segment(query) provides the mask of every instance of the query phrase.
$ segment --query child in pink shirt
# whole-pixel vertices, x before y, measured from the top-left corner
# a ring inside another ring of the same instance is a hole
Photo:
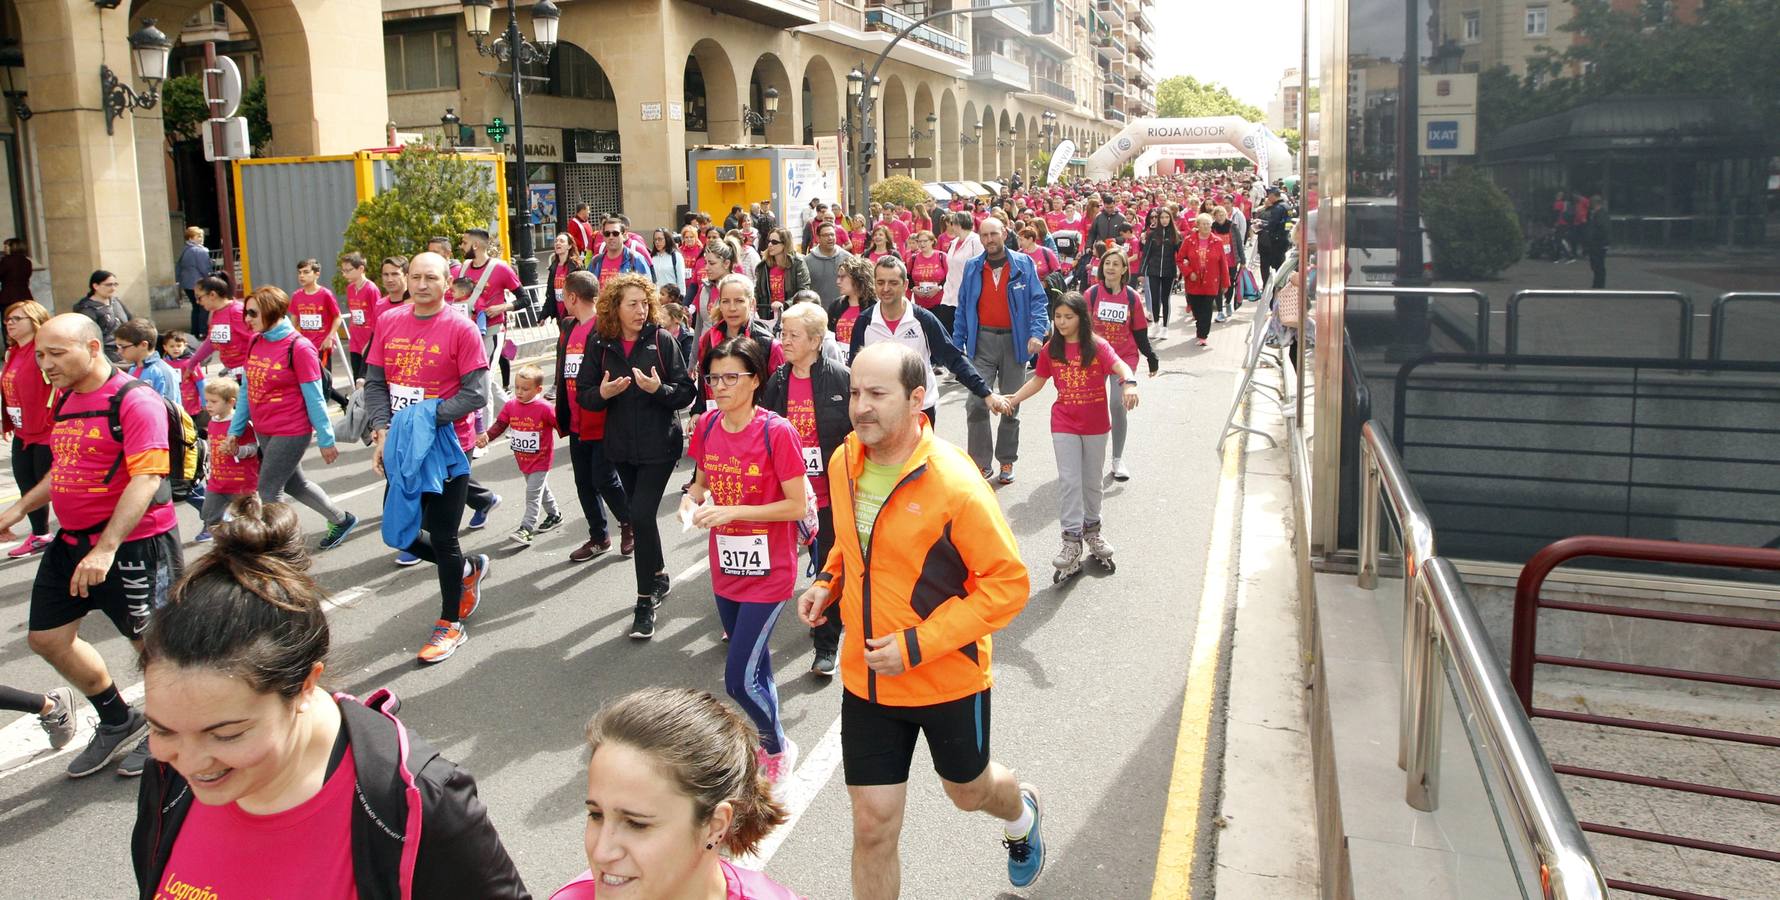
[[[553,463],[556,417],[553,405],[541,397],[543,377],[542,369],[528,364],[520,368],[515,377],[515,394],[500,410],[492,427],[477,437],[476,446],[485,449],[489,441],[507,433],[518,467],[526,481],[526,502],[521,524],[511,536],[516,543],[529,546],[537,534],[554,529],[562,523],[556,499],[547,482],[548,473]]]
[[[194,540],[200,543],[211,540],[210,528],[223,521],[230,506],[237,498],[257,492],[260,473],[259,446],[251,424],[237,438],[234,454],[223,453],[240,388],[232,379],[218,378],[207,381],[203,389],[204,409],[218,426],[210,429],[208,435],[210,467],[201,511],[201,530]]]

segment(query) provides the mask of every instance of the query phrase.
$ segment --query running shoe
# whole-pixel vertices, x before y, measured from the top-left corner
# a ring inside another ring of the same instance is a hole
[[[1036,882],[1042,870],[1045,859],[1045,848],[1041,833],[1042,813],[1038,794],[1035,788],[1028,784],[1020,784],[1022,803],[1029,807],[1033,818],[1032,824],[1027,834],[1017,838],[1004,837],[1002,842],[1008,853],[1008,872],[1011,884],[1017,888],[1025,888]]]
[[[1197,340],[1197,345],[1200,347],[1209,347],[1208,342],[1205,338],[1201,338]]]
[[[211,533],[207,528],[199,532],[194,538],[194,543],[206,543],[212,541],[213,537]]]
[[[521,527],[517,529],[510,535],[510,539],[516,543],[527,546],[532,544],[536,535],[536,531],[532,528]]]
[[[1118,482],[1125,482],[1130,480],[1130,473],[1121,458],[1113,458],[1112,463],[1111,474],[1113,479]]]
[[[360,520],[356,515],[348,512],[344,521],[337,524],[330,524],[326,533],[320,543],[319,549],[325,551],[340,545],[358,525]]]
[[[651,592],[652,606],[658,609],[671,590],[672,583],[671,578],[665,571],[655,574]]]
[[[1012,463],[1001,463],[996,479],[999,484],[1006,485],[1013,483],[1015,479]]]
[[[535,530],[539,533],[549,532],[559,527],[563,524],[563,518],[560,514],[552,513],[543,517]]]
[[[1158,326],[1155,336],[1158,341],[1167,339],[1168,335],[1168,325],[1164,324]]]
[[[1214,322],[1221,323],[1227,321],[1229,318],[1229,314],[1221,310],[1214,314],[1213,319]]]
[[[633,625],[629,633],[630,637],[636,639],[648,639],[653,637],[655,630],[655,605],[646,598],[638,598],[634,611]]]
[[[146,715],[139,710],[132,708],[127,721],[114,726],[100,724],[96,728],[87,746],[72,760],[67,769],[68,778],[79,778],[92,775],[114,762],[131,751],[137,742],[145,738],[148,728]]]
[[[28,536],[8,552],[8,558],[17,559],[41,552],[51,544],[51,537],[33,534]]]
[[[78,724],[75,715],[75,701],[73,691],[65,686],[48,692],[47,696],[51,703],[51,709],[47,712],[39,714],[39,722],[48,735],[52,749],[60,749],[70,743],[75,735]]]
[[[469,520],[468,527],[472,529],[479,529],[485,527],[490,514],[501,505],[502,499],[500,495],[494,493],[489,504],[485,509],[475,511]]]
[[[980,473],[985,481],[993,481],[995,477],[995,471],[988,468],[980,469]]]
[[[395,561],[396,565],[405,567],[416,565],[421,561],[417,555],[407,550],[400,550],[396,556]]]
[[[570,561],[578,563],[590,560],[611,550],[611,541],[607,539],[597,540],[590,539],[580,547],[568,554]]]
[[[762,773],[776,791],[793,775],[798,757],[798,748],[789,737],[785,737],[782,742],[781,752],[777,754],[766,753],[762,747],[756,753]]]
[[[817,649],[812,666],[811,672],[829,679],[837,673],[837,651],[833,649]]]
[[[118,775],[124,777],[138,777],[142,775],[147,763],[151,758],[148,738],[145,736],[141,741],[137,743],[123,759],[115,771]]]
[[[417,661],[428,664],[440,662],[449,657],[467,640],[467,634],[461,623],[447,621],[442,619],[436,621],[430,637],[417,654]]]
[[[463,588],[458,613],[460,622],[468,619],[476,612],[482,600],[483,587],[491,566],[491,559],[483,553],[467,559],[472,571],[463,578]]]
[[[620,555],[629,558],[634,554],[635,544],[634,530],[629,523],[620,523]]]

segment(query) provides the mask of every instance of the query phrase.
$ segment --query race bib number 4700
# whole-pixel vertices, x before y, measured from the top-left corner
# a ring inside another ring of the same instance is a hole
[[[716,538],[719,570],[725,574],[735,576],[762,576],[767,575],[770,563],[769,542],[766,534],[733,535],[717,534]]]
[[[1102,301],[1098,304],[1097,315],[1100,321],[1112,323],[1125,323],[1128,319],[1130,312],[1129,306],[1122,302]]]

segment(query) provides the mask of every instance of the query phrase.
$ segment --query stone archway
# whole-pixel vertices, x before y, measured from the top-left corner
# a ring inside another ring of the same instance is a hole
[[[800,86],[799,99],[803,138],[803,143],[813,143],[816,136],[837,134],[844,115],[844,92],[840,86],[841,82],[833,67],[824,56],[818,54],[810,57],[806,62]]]
[[[768,144],[785,145],[795,143],[802,130],[799,117],[799,103],[795,102],[799,92],[794,92],[786,67],[777,55],[769,52],[761,55],[754,63],[750,77],[747,96],[743,101],[750,111],[765,116],[765,91],[769,88],[777,90],[779,97],[778,111],[771,121],[757,126],[744,126],[743,131],[749,142],[763,142]]]
[[[963,176],[961,136],[961,122],[955,94],[949,87],[942,92],[939,115],[938,130],[942,150],[936,162],[939,170],[939,179],[945,181],[957,180]]]
[[[891,75],[883,79],[880,105],[882,118],[879,133],[879,149],[877,166],[882,178],[894,174],[910,174],[909,170],[891,169],[887,167],[888,160],[910,157],[910,136],[911,128],[909,96],[901,76]]]
[[[1010,176],[1017,173],[1021,174],[1023,181],[1027,176],[1027,165],[1031,155],[1031,144],[1029,140],[1026,125],[1026,118],[1024,113],[1016,113],[1013,122],[1013,166],[1004,174]]]
[[[702,88],[702,94],[697,96],[689,94],[684,98],[686,106],[687,131],[697,131],[694,125],[704,124],[708,144],[733,144],[742,142],[741,98],[734,66],[728,54],[716,40],[704,38],[692,45],[686,67],[698,70],[696,83],[689,73],[685,81],[689,88],[695,85]],[[699,118],[695,119],[695,104]]]
[[[1013,118],[1007,110],[1003,108],[995,130],[995,139],[998,150],[996,171],[989,174],[992,180],[1004,179],[1014,171],[1015,161],[1015,145],[1013,127]]]
[[[979,157],[975,180],[980,181],[991,180],[995,174],[995,169],[999,166],[1000,150],[998,143],[998,129],[1000,118],[992,106],[985,105],[981,115],[982,130],[977,134]]]
[[[932,165],[909,170],[905,173],[922,181],[937,180],[940,151],[949,143],[941,140],[938,114],[932,90],[925,81],[917,85],[913,100],[911,128],[923,136],[912,142],[910,156],[932,159]]]
[[[976,136],[976,128],[982,122],[982,117],[974,101],[967,101],[960,121],[959,132],[959,140],[962,146],[960,157],[961,166],[959,176],[960,180],[972,180],[979,179],[981,175],[981,148]]]

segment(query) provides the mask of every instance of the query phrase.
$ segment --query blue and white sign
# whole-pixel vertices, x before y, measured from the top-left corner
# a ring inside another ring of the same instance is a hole
[[[1424,156],[1469,156],[1475,154],[1475,115],[1448,114],[1433,116],[1424,115],[1420,119],[1422,137],[1420,151]]]

